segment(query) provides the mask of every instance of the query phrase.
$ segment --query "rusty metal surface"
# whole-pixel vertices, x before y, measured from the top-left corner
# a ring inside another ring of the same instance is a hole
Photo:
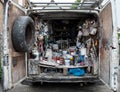
[[[101,65],[100,72],[101,78],[107,83],[109,84],[110,76],[110,46],[112,39],[111,41],[112,37],[112,17],[111,4],[110,4],[108,5],[107,5],[105,9],[100,13],[100,19],[102,26],[101,24],[102,28],[102,45],[100,49],[100,67]]]
[[[28,83],[31,82],[48,82],[63,83],[72,83],[87,82],[95,82],[100,81],[98,77],[99,76],[90,75],[92,74],[87,74],[83,76],[77,76],[67,75],[65,76],[61,73],[42,73],[39,75],[32,75],[32,77],[27,78],[23,81],[21,82],[24,84],[28,82]]]
[[[22,82],[23,85],[29,85],[37,82],[44,83],[85,83],[88,82],[93,83],[97,82],[96,83],[101,81],[99,79],[94,77],[89,77],[91,78],[75,78],[71,79],[73,78],[69,79],[62,79],[64,78],[58,79],[59,78],[55,79],[53,77],[53,79],[39,78],[31,79],[29,78],[23,81]]]

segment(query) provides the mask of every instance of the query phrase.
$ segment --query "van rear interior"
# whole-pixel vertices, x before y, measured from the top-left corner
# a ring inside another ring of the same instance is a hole
[[[39,14],[35,13],[30,15],[33,19],[34,16],[35,26],[35,39],[33,49],[28,55],[28,75],[32,80],[34,82],[39,82],[37,81],[46,82],[86,82],[84,81],[93,82],[93,78],[94,79],[98,78],[99,72],[99,33],[100,35],[99,28],[99,22],[97,14],[92,13],[66,12],[55,12],[51,13],[43,13]]]

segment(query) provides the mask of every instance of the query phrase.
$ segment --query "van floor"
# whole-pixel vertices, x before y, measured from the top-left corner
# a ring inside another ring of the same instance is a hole
[[[80,78],[85,77],[93,77],[93,75],[91,74],[86,74],[82,76],[75,76],[71,74],[72,75],[64,75],[61,73],[57,73],[51,72],[49,73],[42,73],[39,75],[37,75],[41,77],[54,78],[52,77],[57,78],[78,78],[82,77]],[[95,77],[95,76],[94,75],[94,77]]]
[[[89,82],[98,81],[98,77],[99,76],[90,74],[86,74],[83,76],[78,76],[68,75],[64,75],[61,73],[54,73],[50,72],[52,73],[41,73],[38,75],[32,75],[31,77],[27,78],[27,81],[38,82],[61,82],[66,83],[73,82],[77,83],[78,82]]]

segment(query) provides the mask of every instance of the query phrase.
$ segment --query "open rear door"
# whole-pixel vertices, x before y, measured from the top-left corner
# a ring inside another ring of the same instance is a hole
[[[25,6],[26,2],[26,0],[4,0],[3,11],[3,16],[2,33],[2,51],[1,55],[2,69],[3,70],[2,77],[2,88],[3,92],[4,92],[9,89],[13,87],[17,82],[24,78],[26,74],[25,67],[25,55],[24,53],[20,53],[14,50],[16,49],[13,48],[12,41],[12,35],[11,37],[12,29],[13,25],[15,20],[20,16],[24,16],[26,11],[26,9],[22,7]]]
[[[100,13],[100,17],[101,31],[101,39],[100,54],[100,77],[104,82],[110,86],[112,90],[116,91],[117,89],[118,84],[117,81],[118,63],[118,49],[117,40],[118,42],[117,35],[117,31],[115,27],[116,27],[114,21],[115,23],[115,15],[114,17],[113,13],[115,14],[113,5],[113,1],[111,4],[110,2],[105,6],[104,7]]]

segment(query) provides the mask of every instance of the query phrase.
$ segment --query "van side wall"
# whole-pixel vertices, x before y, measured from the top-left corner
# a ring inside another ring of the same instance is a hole
[[[110,45],[112,42],[111,43],[112,39],[112,15],[111,4],[109,3],[102,11],[100,14],[101,29],[102,31],[101,43],[102,45],[100,49],[100,67],[101,65],[100,71],[100,75],[102,76],[100,76],[103,80],[104,81],[109,84],[110,82],[110,54],[111,56],[110,51]]]
[[[14,50],[12,45],[12,41],[13,40],[9,40],[9,45],[11,57],[12,65],[11,69],[12,73],[11,72],[12,76],[12,82],[13,84],[17,82],[25,76],[25,54],[23,53],[19,53]],[[11,35],[12,27],[16,18],[19,16],[25,15],[24,12],[23,12],[14,6],[15,5],[10,4],[8,12],[8,24],[9,38],[11,39]],[[22,0],[23,6],[27,5],[26,4],[26,0]],[[19,0],[15,0],[15,1],[17,4]]]

